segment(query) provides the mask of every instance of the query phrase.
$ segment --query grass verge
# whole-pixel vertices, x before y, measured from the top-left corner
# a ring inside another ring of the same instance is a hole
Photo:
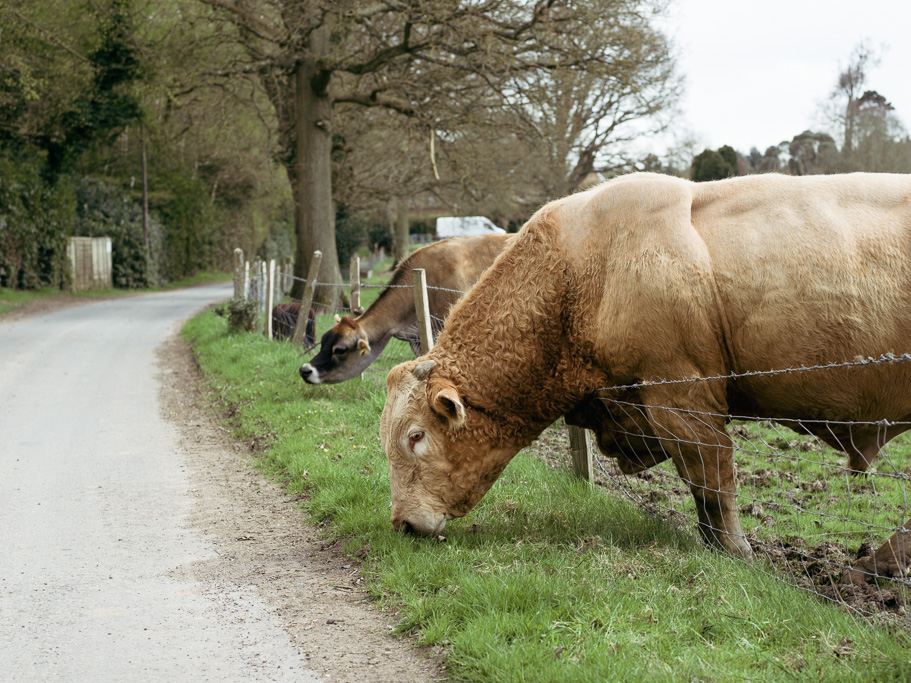
[[[272,342],[257,334],[227,335],[225,321],[209,312],[191,320],[184,329],[205,373],[210,394],[219,403],[239,437],[252,444],[256,462],[281,480],[289,491],[303,494],[308,514],[359,560],[373,598],[394,603],[402,615],[398,632],[417,633],[421,643],[445,646],[453,679],[471,681],[736,680],[908,680],[911,676],[911,637],[893,626],[875,626],[749,566],[712,551],[639,510],[523,452],[518,455],[475,511],[447,526],[446,542],[414,539],[394,533],[389,522],[388,468],[378,438],[378,422],[384,399],[383,374],[376,373],[336,386],[305,386],[296,375],[301,356],[290,344]]]
[[[20,308],[34,301],[42,299],[60,293],[59,289],[50,287],[32,290],[16,290],[0,287],[0,315]]]

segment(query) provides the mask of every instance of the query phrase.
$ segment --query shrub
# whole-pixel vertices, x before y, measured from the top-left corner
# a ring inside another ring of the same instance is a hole
[[[142,208],[118,188],[93,178],[83,178],[77,185],[76,191],[77,205],[77,217],[74,233],[85,237],[110,236],[112,240],[112,257],[113,283],[115,287],[130,289],[144,288],[159,283],[158,273],[160,269],[163,247],[163,231],[160,223],[150,217],[149,222],[150,252],[146,253],[145,239],[142,223]]]
[[[227,316],[228,322],[228,333],[232,334],[240,332],[251,332],[258,329],[259,315],[259,302],[255,299],[244,299],[234,297],[226,304],[213,310],[218,315]]]
[[[65,286],[68,275],[66,248],[75,215],[75,199],[69,180],[64,177],[53,183],[46,182],[40,174],[41,160],[36,153],[27,151],[16,154],[0,151],[0,285],[16,289],[31,289],[47,286]]]
[[[165,257],[161,275],[167,282],[192,276],[202,271],[217,268],[217,249],[219,214],[212,202],[211,192],[201,179],[191,177],[181,170],[159,172],[153,183],[155,187],[168,188],[166,192],[154,197],[155,209],[165,229]]]

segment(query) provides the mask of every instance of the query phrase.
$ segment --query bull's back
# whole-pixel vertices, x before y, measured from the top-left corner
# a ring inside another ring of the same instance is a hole
[[[759,177],[755,182],[708,188],[694,200],[693,225],[708,247],[734,372],[742,372],[837,363],[862,357],[911,352],[911,177],[873,174],[792,178],[780,176]],[[804,413],[800,416],[854,419],[885,417],[898,419],[911,413],[911,366],[897,365],[879,369],[802,372],[774,379],[743,381],[743,389],[759,409]]]
[[[581,251],[604,279],[594,284],[603,290],[593,330],[602,362],[620,369],[620,375],[650,379],[787,368],[852,360],[859,356],[911,352],[911,176],[856,174],[814,177],[758,176],[701,184],[650,176],[602,186],[602,194],[578,198],[563,211],[565,231],[577,233],[565,243],[586,244]],[[840,419],[902,418],[911,415],[911,363],[866,371],[804,372],[737,382],[730,398],[750,411],[771,416]]]

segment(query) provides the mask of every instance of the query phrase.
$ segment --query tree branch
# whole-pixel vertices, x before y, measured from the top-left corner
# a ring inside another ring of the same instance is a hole
[[[88,64],[92,64],[91,60],[86,57],[67,45],[51,31],[41,26],[23,15],[14,8],[9,8],[18,18],[44,34],[54,43],[78,59]]]

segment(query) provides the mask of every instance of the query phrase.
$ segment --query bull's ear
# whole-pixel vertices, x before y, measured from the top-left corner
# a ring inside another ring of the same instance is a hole
[[[437,391],[432,400],[432,409],[439,415],[447,419],[450,427],[454,429],[459,427],[464,423],[465,417],[465,411],[464,406],[456,390],[452,385],[448,385]]]
[[[334,317],[334,321],[337,325],[340,321],[341,323],[341,317],[337,314],[336,313]]]
[[[360,355],[365,355],[369,352],[371,348],[369,343],[367,339],[361,338],[358,340],[357,347]]]
[[[429,374],[430,370],[436,365],[436,361],[431,359],[430,359],[419,362],[412,370],[412,374],[420,381],[425,380]]]

